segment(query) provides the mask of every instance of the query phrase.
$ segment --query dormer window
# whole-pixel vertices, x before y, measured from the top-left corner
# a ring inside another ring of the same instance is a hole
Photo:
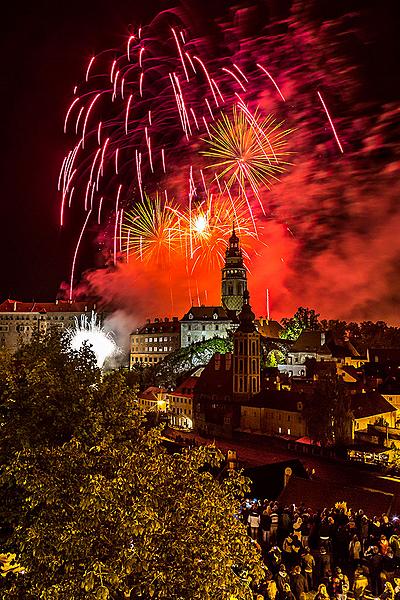
[[[214,312],[213,314],[213,318],[214,320],[218,319],[218,313]]]
[[[297,410],[301,412],[303,409],[303,404],[300,400],[298,403],[297,401]]]
[[[189,313],[188,318],[192,320],[194,318],[192,313]]]

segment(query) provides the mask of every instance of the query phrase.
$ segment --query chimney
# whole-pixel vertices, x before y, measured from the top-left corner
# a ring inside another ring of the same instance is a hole
[[[177,322],[178,321],[178,317],[177,316],[173,316],[172,318],[173,322]]]
[[[154,321],[155,323],[159,323],[159,318],[155,318]]]
[[[151,320],[150,322],[150,318],[147,318],[146,320],[146,324],[150,324]]]
[[[165,317],[164,320],[164,322],[168,323],[169,322],[169,318],[167,317]]]

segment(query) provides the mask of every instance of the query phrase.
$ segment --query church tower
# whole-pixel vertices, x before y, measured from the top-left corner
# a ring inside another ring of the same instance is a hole
[[[249,302],[249,293],[246,289],[243,295],[243,307],[238,317],[240,324],[233,336],[234,343],[233,362],[233,396],[236,401],[247,400],[252,396],[260,392],[260,335],[257,331],[254,322],[255,316],[251,309]]]
[[[247,288],[246,270],[243,263],[242,252],[239,245],[239,239],[236,234],[233,225],[233,229],[225,255],[225,264],[222,270],[222,295],[221,293],[222,304],[225,309],[239,313],[242,308],[243,302],[243,294]]]

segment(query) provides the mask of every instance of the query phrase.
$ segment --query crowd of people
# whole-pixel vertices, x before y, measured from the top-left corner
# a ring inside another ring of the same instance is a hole
[[[267,577],[257,591],[256,600],[265,600],[345,600],[349,597],[359,600],[371,598],[385,600],[400,600],[400,519],[395,516],[389,518],[386,514],[369,517],[361,510],[354,511],[344,503],[337,503],[333,508],[314,511],[304,505],[284,507],[273,501],[261,502],[255,499],[242,501],[241,516],[254,542],[258,544],[267,568]]]

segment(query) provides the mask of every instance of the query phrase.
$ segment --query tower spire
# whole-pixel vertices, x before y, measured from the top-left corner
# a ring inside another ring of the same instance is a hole
[[[239,313],[242,307],[243,301],[243,293],[247,288],[246,268],[244,266],[242,253],[239,242],[239,238],[236,234],[235,227],[235,223],[233,220],[232,227],[232,231],[225,254],[225,264],[222,270],[222,292],[221,296],[223,306],[228,310]]]

